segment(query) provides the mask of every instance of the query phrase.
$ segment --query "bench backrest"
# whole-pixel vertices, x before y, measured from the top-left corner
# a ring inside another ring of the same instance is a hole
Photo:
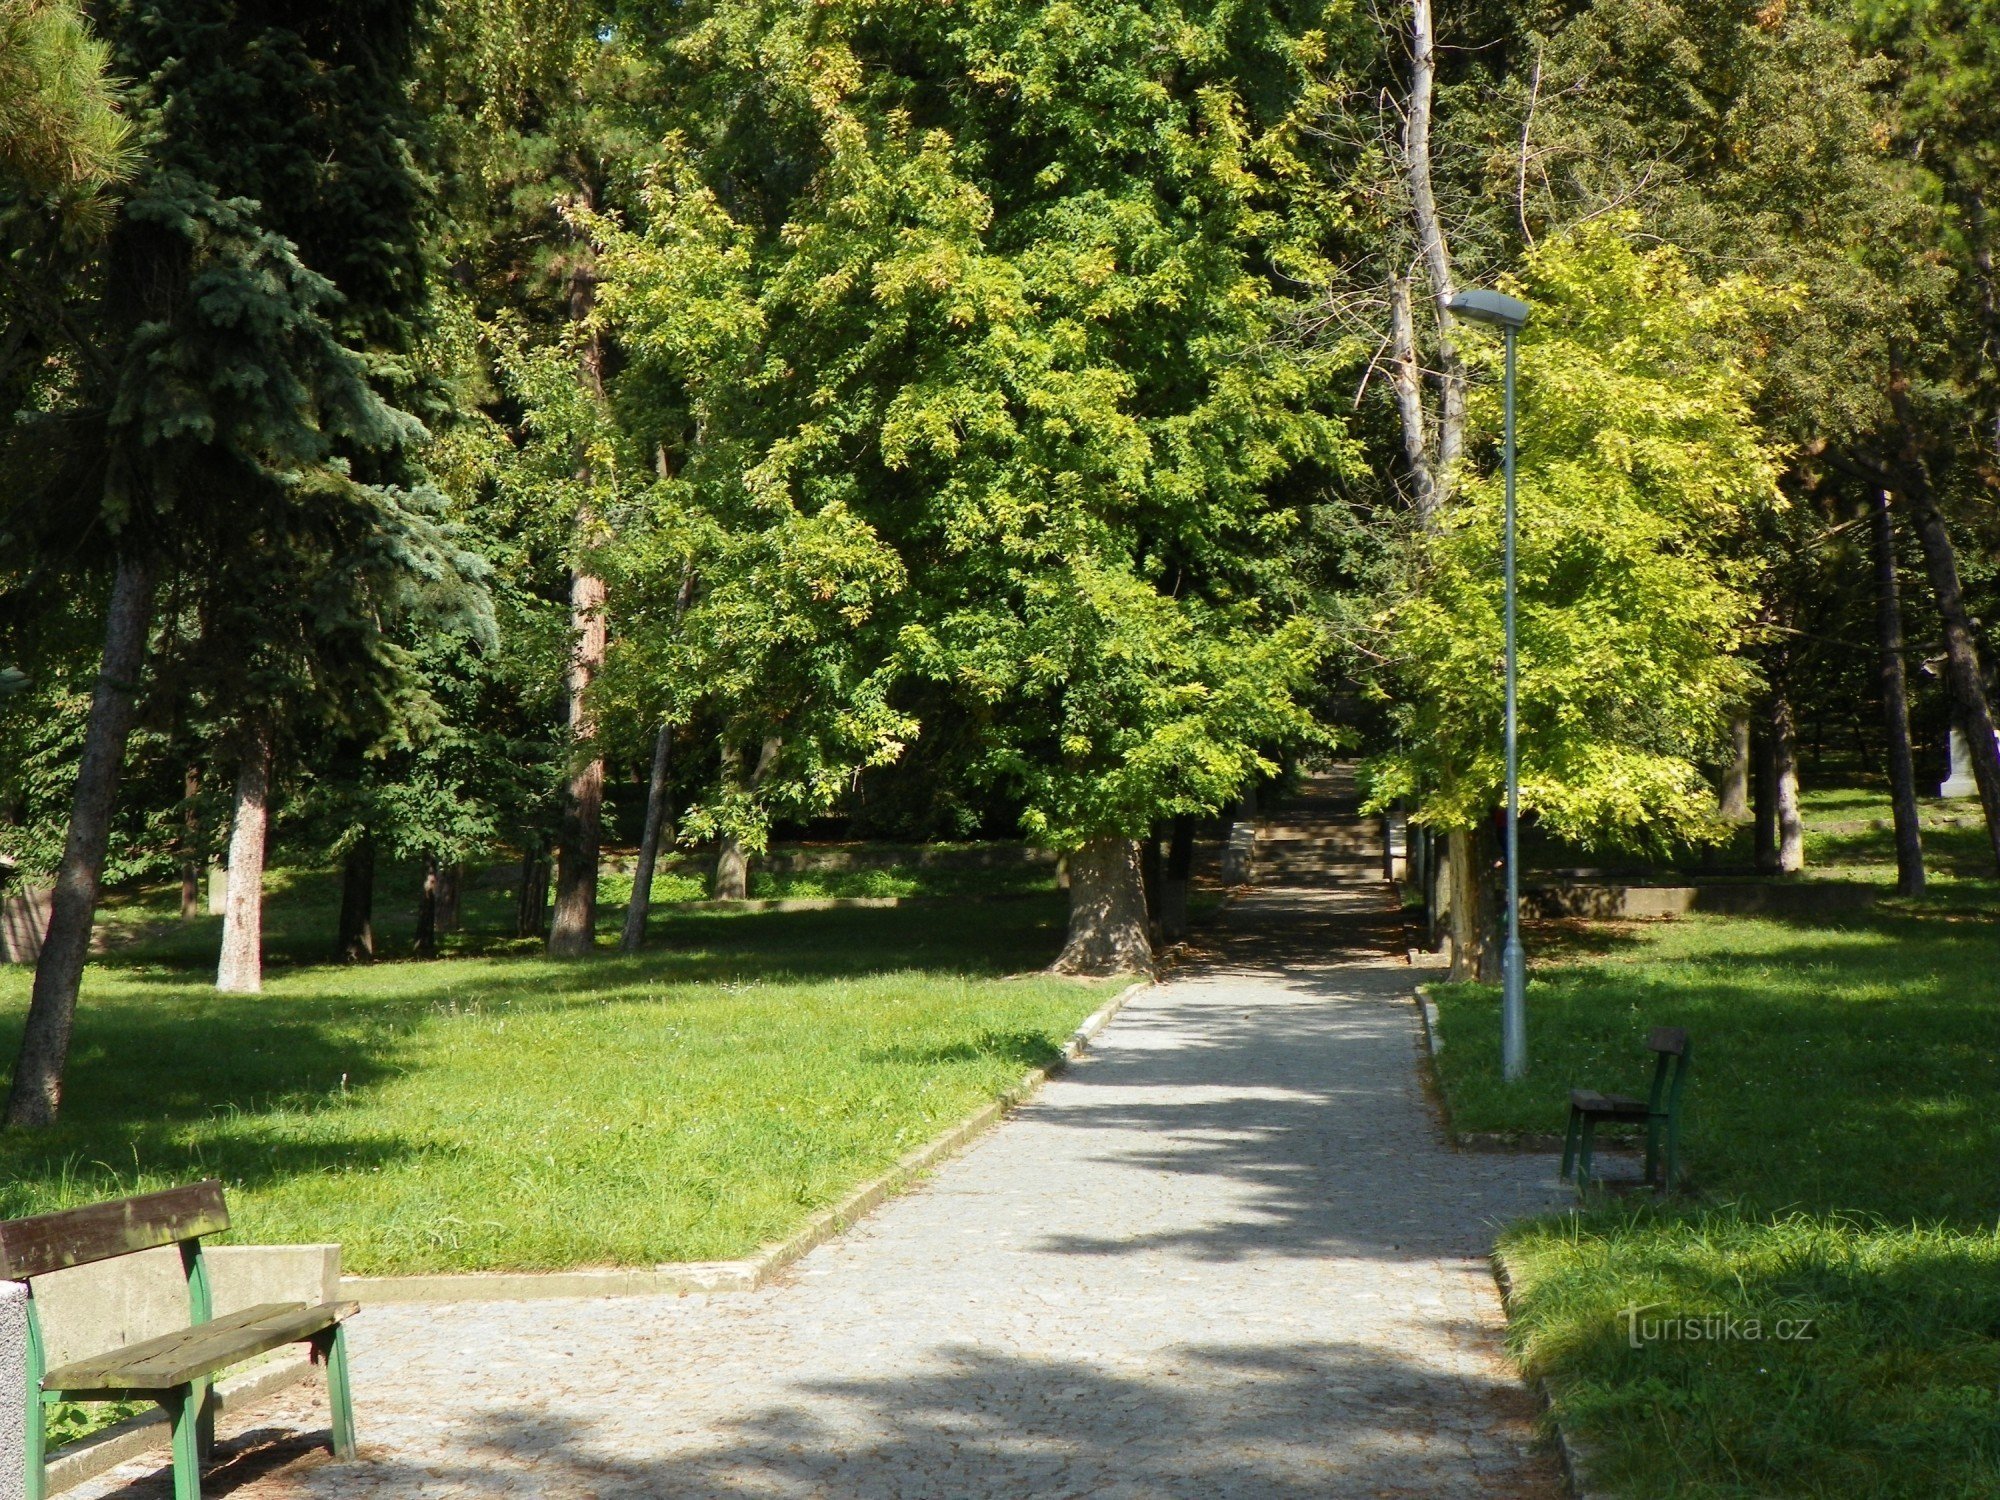
[[[196,1184],[58,1212],[0,1222],[0,1279],[17,1281],[154,1248],[183,1243],[226,1230],[230,1223],[220,1182],[210,1179]]]
[[[1691,1057],[1688,1034],[1683,1028],[1657,1027],[1650,1032],[1647,1049],[1656,1056],[1656,1065],[1648,1099],[1648,1113],[1677,1115]]]
[[[1647,1049],[1654,1053],[1680,1056],[1686,1053],[1688,1045],[1688,1035],[1685,1029],[1673,1027],[1655,1027],[1650,1031]]]

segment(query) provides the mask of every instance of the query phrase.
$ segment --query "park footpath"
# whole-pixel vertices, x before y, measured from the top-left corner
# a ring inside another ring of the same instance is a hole
[[[1469,1497],[1550,1500],[1562,1493],[1556,1464],[1537,1440],[1535,1405],[1501,1350],[1502,1312],[1487,1257],[1496,1224],[1561,1202],[1548,1159],[1452,1152],[1418,1083],[1416,1015],[1390,890],[1370,873],[1315,857],[1329,812],[1310,808],[1267,839],[1266,884],[1234,901],[1205,953],[1130,1000],[1083,1060],[935,1174],[755,1292],[365,1308],[351,1329],[362,1460],[336,1465],[284,1429],[327,1422],[318,1391],[302,1386],[223,1428],[225,1463],[205,1492],[257,1500],[520,1496],[583,1500],[724,1496],[943,1497]],[[93,1500],[169,1495],[154,1461],[138,1461],[70,1493]]]

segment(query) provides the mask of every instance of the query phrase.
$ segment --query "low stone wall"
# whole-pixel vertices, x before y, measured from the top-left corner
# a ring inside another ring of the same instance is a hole
[[[752,859],[753,869],[778,874],[825,874],[896,868],[951,870],[1055,866],[1058,858],[1053,852],[1021,844],[995,842],[968,846],[884,845],[782,846]],[[716,857],[711,847],[682,848],[661,860],[661,869],[691,869],[707,873]],[[606,855],[603,867],[607,873],[632,874],[637,857],[629,853]],[[515,878],[515,867],[505,867],[507,878]]]
[[[1863,911],[1889,892],[1885,887],[1855,882],[1815,882],[1723,883],[1684,885],[1637,885],[1573,882],[1530,887],[1522,893],[1523,914],[1533,918],[1670,919],[1698,912],[1816,916]]]

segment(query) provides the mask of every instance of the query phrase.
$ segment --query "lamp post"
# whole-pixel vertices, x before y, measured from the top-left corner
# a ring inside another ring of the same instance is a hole
[[[1484,289],[1459,292],[1446,300],[1446,309],[1459,316],[1501,328],[1505,345],[1504,408],[1504,482],[1505,792],[1506,933],[1503,951],[1502,1069],[1506,1081],[1518,1080],[1526,1073],[1525,959],[1519,932],[1519,795],[1516,603],[1515,398],[1517,337],[1531,310],[1527,303],[1502,293]]]

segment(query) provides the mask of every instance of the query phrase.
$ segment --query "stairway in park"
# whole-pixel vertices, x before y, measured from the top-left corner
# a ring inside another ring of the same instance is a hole
[[[1379,886],[1385,878],[1382,819],[1359,813],[1360,796],[1352,764],[1338,764],[1307,775],[1295,793],[1274,798],[1269,808],[1258,815],[1250,869],[1251,884],[1283,889]]]

